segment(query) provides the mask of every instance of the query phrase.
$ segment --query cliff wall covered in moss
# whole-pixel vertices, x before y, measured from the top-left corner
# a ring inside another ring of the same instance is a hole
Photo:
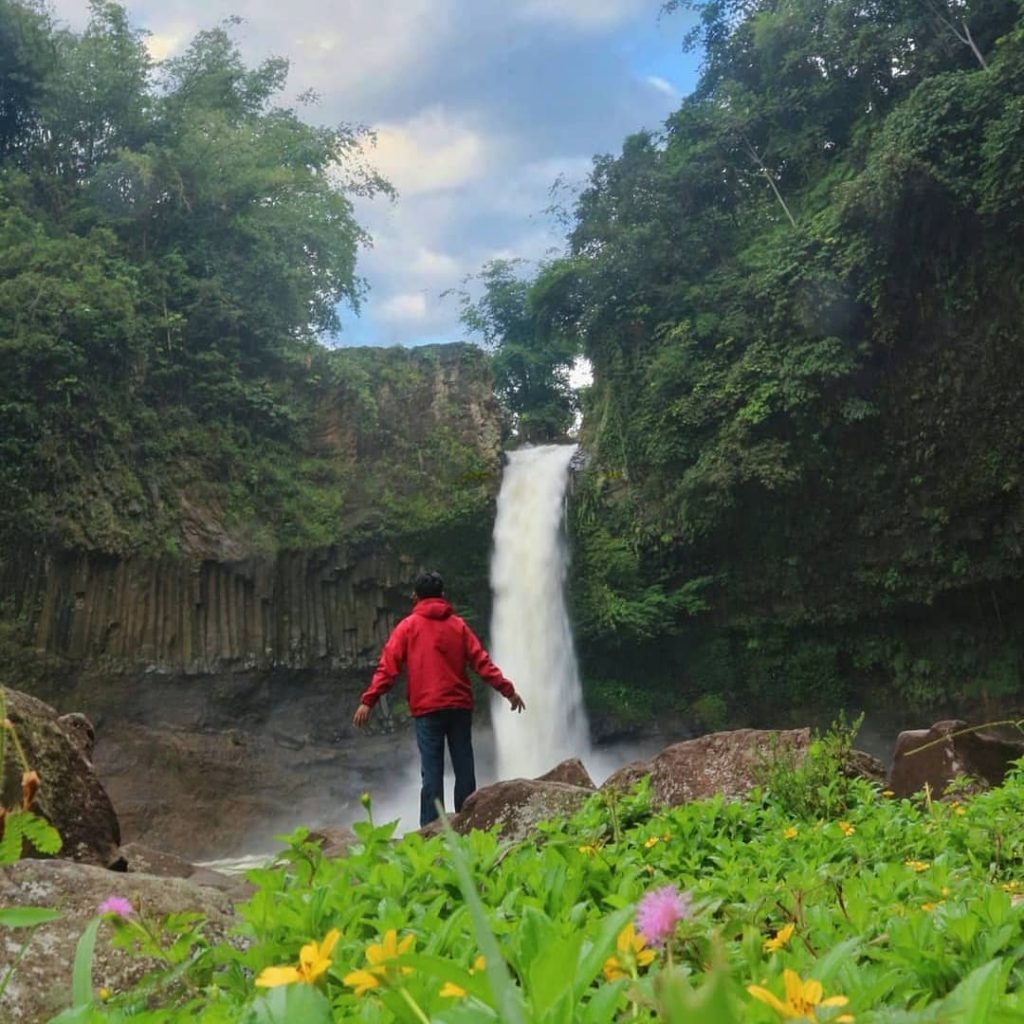
[[[372,663],[396,618],[407,610],[410,582],[421,566],[440,563],[449,569],[452,591],[469,617],[480,619],[487,605],[487,563],[493,497],[500,478],[501,420],[485,355],[471,346],[453,345],[409,350],[342,350],[322,354],[295,382],[293,449],[261,440],[248,445],[197,444],[185,459],[127,458],[112,472],[86,483],[97,491],[96,503],[81,501],[78,514],[56,519],[50,534],[7,550],[0,563],[5,646],[22,654],[40,656],[52,668],[197,674],[227,670],[312,667],[359,668]]]

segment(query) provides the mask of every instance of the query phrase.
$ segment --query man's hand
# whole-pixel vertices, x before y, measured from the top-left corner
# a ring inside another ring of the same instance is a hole
[[[354,714],[353,721],[353,725],[358,728],[362,728],[366,726],[370,718],[371,708],[367,705],[361,703]]]
[[[509,699],[512,711],[521,713],[525,708],[525,703],[521,696],[517,693],[516,693]]]

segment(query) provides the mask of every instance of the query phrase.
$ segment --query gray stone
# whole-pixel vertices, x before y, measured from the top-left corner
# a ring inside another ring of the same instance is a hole
[[[0,1019],[7,1024],[43,1024],[70,1005],[72,965],[79,936],[102,902],[114,894],[133,901],[147,920],[155,921],[172,912],[196,911],[208,919],[203,932],[212,941],[224,941],[235,920],[231,899],[215,890],[176,878],[160,878],[139,874],[116,874],[103,869],[62,860],[39,861],[25,860],[0,868],[0,907],[47,907],[60,911],[62,918],[39,927],[31,936],[30,950],[18,966],[0,1002]],[[138,982],[156,964],[111,947],[112,924],[102,924],[94,956],[93,977],[95,986],[121,991]],[[0,977],[16,958],[28,931],[4,929],[0,941]]]

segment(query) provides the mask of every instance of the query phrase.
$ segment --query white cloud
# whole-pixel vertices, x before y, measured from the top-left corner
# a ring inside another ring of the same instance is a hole
[[[153,32],[156,59],[162,58],[167,42],[173,39],[176,48],[187,43],[198,30],[213,27],[232,15],[243,14],[242,24],[231,30],[249,60],[259,60],[271,54],[289,57],[293,67],[292,83],[296,93],[315,88],[333,108],[339,97],[360,97],[388,90],[398,75],[429,67],[452,30],[455,0],[339,0],[329,3],[318,0],[245,0],[164,0],[158,5],[145,0],[123,0],[132,22]],[[80,29],[88,18],[87,0],[51,0],[56,15]]]
[[[520,16],[527,19],[558,23],[584,31],[608,29],[650,8],[650,0],[525,0],[519,7]]]
[[[417,324],[425,319],[427,312],[427,302],[424,292],[394,294],[382,302],[379,308],[379,316],[388,323]]]
[[[230,30],[249,66],[273,54],[287,57],[293,65],[284,102],[311,88],[320,94],[320,102],[299,112],[307,120],[323,123],[344,121],[374,125],[379,140],[361,155],[399,190],[398,201],[354,199],[357,219],[373,238],[374,246],[360,254],[358,272],[371,284],[361,319],[345,314],[345,342],[409,343],[460,336],[457,298],[441,296],[446,289],[458,289],[492,257],[543,259],[562,243],[562,232],[543,211],[554,200],[548,191],[558,176],[578,185],[590,172],[592,153],[613,150],[624,133],[665,115],[671,83],[636,70],[663,66],[638,59],[637,25],[654,25],[662,0],[515,0],[507,4],[472,0],[289,0],[288,4],[258,0],[123,0],[133,23],[151,32],[147,45],[156,60],[180,53],[198,30],[214,27],[234,12],[244,11],[244,22]],[[56,14],[79,29],[85,22],[87,0],[50,0]]]
[[[162,32],[152,32],[145,38],[145,44],[151,58],[155,61],[162,61],[176,54],[183,49],[187,42],[194,34],[197,26],[191,25],[184,25],[180,23],[171,30]]]
[[[440,107],[434,107],[420,112],[405,122],[375,126],[376,144],[366,149],[367,159],[405,196],[460,187],[480,177],[486,166],[489,147],[481,135]]]
[[[424,245],[419,246],[408,268],[410,272],[421,278],[442,282],[446,286],[463,272],[459,262],[451,256]]]
[[[681,94],[669,81],[659,76],[651,75],[643,79],[647,84],[660,93],[674,100],[681,99]]]

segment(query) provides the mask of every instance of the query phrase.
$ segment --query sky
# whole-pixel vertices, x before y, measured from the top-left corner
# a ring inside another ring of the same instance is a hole
[[[312,88],[320,100],[301,109],[307,121],[364,124],[377,134],[367,159],[398,189],[397,200],[379,198],[356,202],[356,218],[374,240],[360,255],[359,272],[370,288],[359,313],[342,309],[343,331],[331,344],[412,345],[465,338],[457,298],[444,292],[460,288],[492,258],[524,259],[524,271],[563,250],[564,230],[550,211],[556,179],[569,186],[555,194],[570,208],[572,191],[584,184],[594,155],[617,152],[628,133],[658,127],[696,83],[698,57],[681,49],[690,14],[661,17],[659,0],[245,0],[128,0],[125,5],[134,24],[149,31],[148,47],[156,60],[180,53],[195,32],[236,14],[245,19],[233,32],[247,60],[254,63],[270,55],[287,57],[292,64],[286,100]],[[51,0],[56,16],[77,29],[85,25],[88,0]]]

